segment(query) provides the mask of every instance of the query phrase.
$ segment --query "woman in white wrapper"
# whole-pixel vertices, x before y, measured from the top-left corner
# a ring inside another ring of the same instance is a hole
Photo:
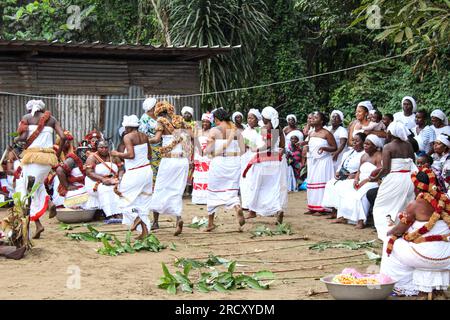
[[[336,141],[337,149],[336,151],[332,153],[334,166],[334,170],[337,171],[341,163],[342,157],[344,153],[347,149],[348,131],[343,126],[344,117],[343,113],[339,110],[333,110],[330,115],[331,119],[331,125],[325,128],[330,131],[333,135]]]
[[[90,198],[86,206],[90,208],[97,208],[102,210],[108,220],[113,219],[121,219],[122,217],[118,204],[120,198],[116,192],[115,188],[118,183],[118,179],[124,174],[121,162],[111,157],[108,144],[106,141],[103,140],[98,143],[97,151],[89,156],[86,162],[86,173],[85,186]]]
[[[332,209],[332,214],[326,219],[337,219],[337,207],[339,209],[341,197],[337,196],[338,192],[341,188],[341,185],[345,185],[347,180],[353,181],[360,167],[361,157],[365,154],[364,147],[364,143],[366,136],[364,133],[360,132],[354,135],[354,145],[352,149],[350,149],[344,153],[340,166],[336,172],[335,177],[327,182],[324,193],[322,204],[322,206]],[[352,183],[351,187],[353,187]]]
[[[396,281],[394,292],[400,295],[412,296],[417,295],[421,292],[432,294],[433,290],[439,290],[446,291],[450,284],[450,201],[440,189],[436,182],[436,176],[430,168],[422,167],[418,173],[413,173],[412,178],[415,187],[416,199],[408,204],[405,211],[399,215],[399,221],[388,233],[389,238],[385,239],[380,272],[390,277]]]
[[[276,216],[279,224],[283,223],[284,209],[286,206],[285,198],[287,193],[286,177],[282,162],[285,144],[283,131],[278,128],[279,123],[278,112],[272,107],[266,107],[261,111],[262,119],[261,123],[262,131],[262,135],[264,146],[258,149],[257,152],[248,163],[243,173],[244,176],[250,172],[249,186],[251,191],[249,201],[249,218],[253,218],[257,215],[266,216]]]
[[[417,170],[413,160],[415,158],[412,146],[408,141],[408,137],[409,131],[402,122],[394,121],[389,126],[387,130],[388,134],[387,143],[384,147],[382,153],[382,169],[376,174],[369,176],[370,182],[375,182],[384,177],[378,191],[373,210],[374,223],[380,240],[385,240],[390,219],[395,221],[399,212],[405,209],[406,205],[414,199],[414,187],[410,178],[411,172]]]
[[[207,188],[208,176],[210,161],[209,157],[206,155],[205,151],[207,144],[208,137],[212,122],[213,122],[213,118],[211,113],[206,113],[202,115],[202,129],[197,131],[195,134],[195,139],[194,168],[193,179],[192,202],[195,204],[206,205],[207,193]]]
[[[363,229],[365,226],[367,218],[369,206],[369,202],[366,197],[366,193],[371,189],[378,187],[378,182],[369,182],[369,176],[376,170],[381,167],[381,158],[382,154],[380,150],[382,149],[383,145],[382,139],[372,134],[366,137],[364,144],[365,153],[361,158],[359,170],[353,180],[347,180],[340,184],[336,191],[336,195],[339,199],[339,204],[337,212],[337,218],[336,223],[355,223],[357,229]]]
[[[123,139],[125,146],[125,152],[112,151],[111,156],[123,159],[126,171],[121,178],[119,183],[118,192],[120,198],[118,206],[123,216],[123,224],[131,225],[132,232],[137,229],[141,231],[139,239],[146,237],[150,226],[150,221],[148,217],[150,210],[150,204],[152,197],[152,177],[153,173],[151,168],[150,161],[151,149],[147,135],[138,131],[139,123],[139,118],[135,115],[124,116],[122,125],[125,129],[126,134]]]
[[[257,149],[263,146],[263,143],[261,133],[261,129],[258,123],[262,118],[261,114],[258,109],[250,109],[248,113],[247,120],[248,125],[245,129],[242,134],[246,151],[241,157],[241,165],[240,188],[242,207],[245,211],[249,209],[248,202],[249,204],[249,198],[251,194],[250,184],[250,173],[247,173],[246,178],[242,175],[248,163],[253,157],[256,153]]]
[[[49,111],[44,112],[45,106],[42,100],[30,100],[26,106],[29,113],[24,116],[20,122],[18,130],[19,135],[18,140],[25,143],[22,161],[22,170],[21,177],[17,182],[16,191],[21,193],[22,197],[27,194],[27,189],[28,177],[35,177],[34,186],[38,186],[31,198],[30,213],[30,220],[35,222],[36,226],[36,231],[33,238],[38,239],[44,228],[39,220],[49,208],[50,213],[48,217],[53,218],[56,214],[56,208],[50,200],[50,197],[45,189],[44,182],[53,166],[57,165],[62,148],[66,140],[65,134],[58,121],[53,117]],[[53,148],[53,136],[55,132],[60,138],[58,151],[55,152]]]
[[[191,149],[190,143],[192,134],[191,127],[185,122],[181,116],[175,114],[175,109],[171,104],[166,101],[158,102],[155,108],[155,113],[158,123],[157,132],[154,138],[150,139],[150,143],[158,143],[162,138],[162,146],[160,150],[162,159],[158,170],[153,197],[151,204],[151,208],[154,218],[152,229],[159,229],[158,220],[160,214],[164,214],[176,216],[176,227],[175,236],[181,234],[183,226],[182,214],[183,204],[182,199],[184,191],[186,187],[189,168],[189,160]]]
[[[327,122],[326,116],[321,112],[315,112],[313,119],[314,131],[309,134],[308,153],[309,154],[307,162],[308,169],[307,180],[307,199],[308,211],[304,214],[313,214],[316,216],[326,214],[331,211],[331,210],[322,206],[322,202],[326,184],[330,180],[334,177],[334,167],[331,153],[337,150],[336,142],[333,135],[327,130],[324,127]]]
[[[245,220],[238,193],[241,169],[241,163],[240,156],[244,150],[242,137],[235,125],[231,121],[228,113],[221,107],[213,112],[215,127],[211,129],[208,139],[207,153],[213,157],[210,164],[210,169],[208,179],[208,190],[207,199],[208,221],[207,232],[211,231],[215,229],[214,218],[218,208],[224,205],[226,209],[235,209],[237,216],[240,228],[245,224]]]

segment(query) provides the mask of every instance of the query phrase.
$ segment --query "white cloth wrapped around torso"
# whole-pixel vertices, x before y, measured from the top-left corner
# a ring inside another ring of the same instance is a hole
[[[199,135],[198,139],[200,146],[195,149],[194,158],[193,186],[192,193],[192,203],[197,204],[206,204],[207,194],[207,190],[208,174],[209,170],[210,160],[208,156],[204,154],[204,150],[206,149],[208,137],[207,135]]]

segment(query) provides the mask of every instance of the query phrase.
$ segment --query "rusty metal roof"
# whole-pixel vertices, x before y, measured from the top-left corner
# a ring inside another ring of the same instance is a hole
[[[98,41],[91,43],[85,41],[81,42],[75,42],[71,41],[65,42],[54,41],[50,42],[39,40],[8,40],[0,39],[0,54],[5,54],[12,55],[23,54],[27,56],[45,56],[72,57],[76,56],[87,57],[95,57],[119,59],[145,59],[168,60],[196,61],[212,57],[221,54],[225,54],[241,47],[241,46],[186,46],[157,46],[149,44],[125,44],[101,43]]]

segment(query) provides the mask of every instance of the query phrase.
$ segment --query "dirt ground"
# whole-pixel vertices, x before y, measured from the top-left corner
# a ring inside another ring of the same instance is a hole
[[[289,206],[285,216],[285,222],[291,224],[293,235],[254,237],[249,233],[259,225],[265,225],[274,230],[275,217],[249,219],[240,233],[234,212],[219,212],[216,222],[218,228],[212,233],[185,227],[182,235],[178,237],[173,236],[174,224],[169,216],[161,216],[161,229],[154,233],[163,244],[175,243],[176,251],[167,248],[158,253],[142,252],[111,257],[98,254],[95,250],[102,247],[101,243],[71,241],[64,233],[85,231],[85,227],[67,231],[60,230],[56,219],[49,220],[47,215],[42,219],[45,229],[39,240],[34,240],[35,247],[21,260],[17,261],[0,258],[2,269],[0,280],[0,300],[9,299],[206,299],[220,300],[237,299],[333,299],[326,291],[326,286],[318,280],[323,276],[338,273],[345,267],[354,267],[363,272],[373,264],[364,253],[365,249],[354,250],[344,249],[328,249],[321,251],[311,250],[307,247],[320,241],[336,241],[351,240],[364,241],[376,239],[375,229],[369,228],[360,231],[349,225],[337,225],[322,217],[315,217],[302,214],[306,209],[306,192],[289,194]],[[196,292],[192,294],[180,292],[173,296],[156,286],[162,274],[161,262],[165,262],[173,274],[177,269],[174,265],[175,257],[194,258],[206,258],[210,253],[231,260],[236,260],[238,264],[236,271],[250,273],[260,270],[270,270],[276,272],[276,280],[268,290],[238,290],[227,293],[212,292],[207,294]],[[194,216],[206,217],[206,206],[191,205],[190,199],[184,199],[184,224],[189,224]],[[106,225],[99,221],[96,228],[101,231],[113,231],[122,240],[125,236],[126,227],[122,225]],[[72,288],[72,275],[79,268],[81,277],[79,288]],[[376,248],[374,252],[381,253],[381,248]],[[0,217],[4,216],[6,212],[2,210]],[[305,235],[309,240],[301,239]]]

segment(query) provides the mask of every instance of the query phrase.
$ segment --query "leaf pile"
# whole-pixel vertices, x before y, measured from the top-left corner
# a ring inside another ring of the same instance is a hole
[[[116,256],[125,253],[134,253],[138,251],[143,251],[158,252],[166,248],[167,246],[160,243],[160,241],[152,234],[148,235],[148,236],[141,240],[136,240],[133,244],[131,241],[131,231],[128,231],[126,237],[124,245],[114,234],[113,239],[113,243],[111,244],[106,237],[102,237],[101,240],[104,246],[104,247],[97,250],[97,252],[103,255]]]
[[[106,240],[110,240],[114,237],[111,234],[105,233],[100,232],[92,226],[88,224],[87,223],[86,227],[89,231],[90,232],[72,233],[66,233],[66,236],[72,240],[83,241],[99,242],[103,241],[103,237]],[[71,228],[74,228],[72,227],[68,226]]]
[[[215,266],[222,265],[228,266],[230,263],[230,261],[210,254],[207,260],[203,262],[194,259],[184,258],[180,258],[176,260],[175,265],[175,266],[179,267],[183,267],[183,268],[189,265],[193,268],[196,269]]]
[[[291,235],[292,233],[290,224],[281,223],[283,224],[278,224],[275,229],[276,230],[272,230],[266,226],[263,225],[257,226],[255,230],[251,232],[252,236],[251,238],[265,236],[284,235],[282,234]]]
[[[202,272],[199,278],[193,283],[189,277],[189,274],[193,266],[187,262],[183,269],[183,273],[177,270],[175,274],[171,274],[166,265],[162,262],[162,267],[164,275],[159,279],[158,287],[162,289],[166,289],[169,294],[176,294],[178,287],[184,292],[193,293],[194,289],[200,292],[207,293],[211,291],[215,291],[224,293],[232,290],[248,288],[260,290],[268,289],[275,277],[273,273],[269,271],[260,271],[251,276],[249,276],[242,274],[234,276],[236,261],[232,261],[228,267],[227,271],[221,272],[214,270],[210,272]],[[263,282],[263,280],[271,280],[268,282]]]
[[[315,250],[322,251],[329,248],[338,248],[354,250],[366,248],[375,248],[378,246],[375,242],[376,240],[367,241],[363,242],[359,242],[348,240],[344,240],[346,241],[338,242],[322,241],[315,244],[309,247],[310,250]]]
[[[204,218],[199,218],[195,216],[192,220],[192,223],[188,225],[187,226],[187,227],[197,229],[201,229],[199,228],[203,227],[207,226],[208,222],[208,219]]]

